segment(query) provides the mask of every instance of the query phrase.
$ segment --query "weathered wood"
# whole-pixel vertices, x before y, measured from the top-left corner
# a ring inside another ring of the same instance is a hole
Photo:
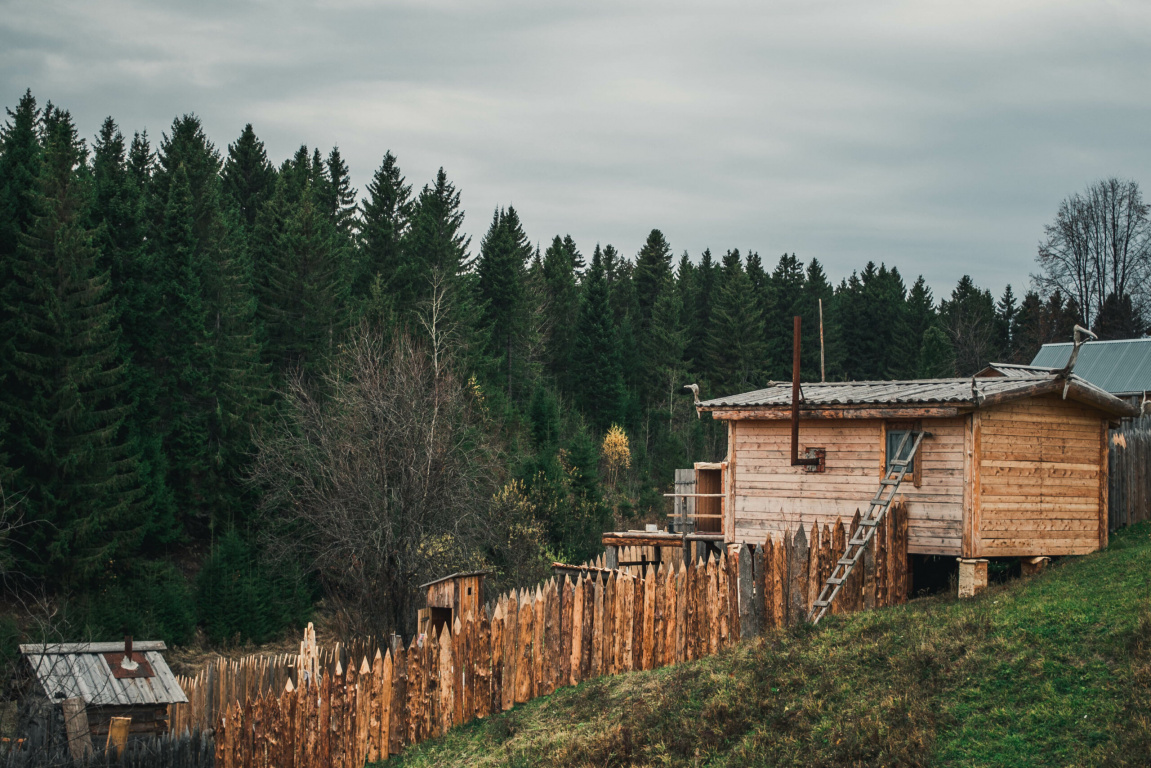
[[[850,406],[836,407],[827,407],[801,408],[800,421],[818,420],[861,419],[865,420],[886,419],[946,418],[955,417],[961,413],[960,408],[945,406],[940,407],[922,406],[892,407],[883,408]],[[711,409],[714,419],[728,421],[789,421],[791,417],[790,410],[780,406],[766,406],[758,408],[732,409]]]
[[[505,626],[504,631],[503,678],[502,688],[503,692],[502,710],[506,711],[512,708],[516,700],[518,674],[517,669],[520,658],[520,645],[519,614],[520,598],[516,591],[512,590],[507,597]]]
[[[516,680],[514,688],[514,703],[523,703],[529,700],[532,696],[534,665],[533,652],[535,616],[534,603],[529,590],[520,597],[518,617],[518,639],[515,646],[515,652],[517,656],[516,667]]]
[[[831,532],[825,553],[826,558],[821,569],[821,575],[824,584],[835,568],[837,560],[844,556],[846,549],[846,542],[845,531],[841,520],[837,520]],[[842,589],[833,601],[831,607],[831,613],[838,614],[852,610],[849,600]],[[828,532],[825,527],[825,537]],[[845,607],[845,597],[848,601]]]
[[[790,539],[790,547],[788,553],[788,600],[787,621],[789,625],[794,625],[806,620],[807,612],[807,595],[809,587],[809,561],[810,549],[804,528],[801,525]]]
[[[94,753],[84,699],[80,697],[73,697],[62,700],[62,710],[69,753],[72,759],[78,763],[84,763]]]
[[[537,586],[532,605],[535,615],[533,624],[531,683],[528,694],[529,699],[541,694],[545,686],[544,675],[546,648],[545,642],[546,628],[546,607],[542,586]]]
[[[643,592],[642,611],[642,646],[640,650],[640,665],[643,670],[650,670],[656,667],[655,659],[657,651],[656,646],[656,623],[658,580],[655,569],[649,563],[641,583]]]

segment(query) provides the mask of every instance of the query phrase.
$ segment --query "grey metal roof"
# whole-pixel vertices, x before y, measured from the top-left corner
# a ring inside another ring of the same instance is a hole
[[[1026,365],[996,362],[990,364],[974,375],[981,377],[996,375],[1011,377],[1024,377],[1038,373],[1042,374],[1051,373],[1055,369],[1043,366]]]
[[[976,407],[989,396],[1008,397],[1014,393],[1024,394],[1035,385],[1054,385],[1059,381],[1052,373],[1021,374],[1013,376],[976,378],[960,378],[887,381],[805,383],[801,387],[803,406],[876,405],[909,405],[952,404]],[[783,407],[791,405],[791,382],[773,382],[767,388],[705,401],[697,407],[705,410],[748,407]],[[1076,375],[1072,375],[1072,390],[1083,390],[1119,413],[1126,413],[1130,406]]]
[[[48,698],[53,701],[80,696],[87,705],[110,706],[162,705],[188,702],[187,698],[161,653],[167,647],[160,641],[133,642],[133,651],[142,653],[155,674],[147,678],[115,678],[103,654],[124,650],[123,643],[94,643],[26,644],[19,646]]]
[[[1081,347],[1074,370],[1075,374],[1113,394],[1122,395],[1138,394],[1151,390],[1151,338],[1099,341],[1089,341]],[[1073,345],[1069,343],[1044,344],[1032,362],[1032,366],[1047,366],[1053,368],[1062,368],[1068,361]]]

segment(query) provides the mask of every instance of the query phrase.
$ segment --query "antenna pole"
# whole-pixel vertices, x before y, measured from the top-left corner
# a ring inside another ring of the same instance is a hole
[[[822,299],[818,298],[820,332],[820,355],[821,377],[821,383],[826,382],[825,373],[825,361],[824,338],[824,327],[822,305]]]

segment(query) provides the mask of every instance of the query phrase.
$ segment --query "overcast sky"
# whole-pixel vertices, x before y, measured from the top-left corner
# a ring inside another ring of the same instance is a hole
[[[1025,289],[1038,240],[1061,200],[1099,178],[1116,174],[1151,186],[1151,2],[818,2],[541,2],[314,0],[0,0],[0,98],[11,109],[25,89],[70,110],[89,140],[108,114],[128,133],[146,128],[155,140],[177,114],[195,112],[221,151],[251,122],[277,165],[302,143],[327,149],[338,143],[360,191],[389,148],[417,190],[442,166],[461,190],[475,249],[496,206],[515,205],[533,241],[569,232],[586,254],[600,241],[633,256],[652,227],[661,228],[677,253],[756,249],[770,267],[784,251],[819,258],[835,281],[871,260],[897,265],[909,283],[922,272],[940,295],[966,272],[998,295],[1006,283]]]

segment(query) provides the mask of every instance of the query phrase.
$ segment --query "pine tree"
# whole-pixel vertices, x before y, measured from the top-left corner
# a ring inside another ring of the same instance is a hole
[[[1010,354],[1013,344],[1017,311],[1016,299],[1009,283],[996,307],[995,334],[995,348],[994,355],[996,360],[1006,359]]]
[[[591,264],[584,278],[573,358],[573,366],[579,377],[579,383],[574,392],[576,402],[597,433],[602,433],[623,418],[625,393],[618,338],[611,307],[609,288],[601,250],[598,245],[593,252]]]
[[[544,254],[542,268],[546,294],[546,306],[548,337],[548,368],[563,392],[572,392],[580,374],[572,365],[576,332],[572,319],[579,315],[579,296],[573,259],[574,243],[569,244],[557,235]]]
[[[691,304],[685,303],[685,311],[688,315],[688,339],[689,357],[695,371],[709,379],[706,358],[707,340],[710,332],[711,316],[718,271],[709,248],[701,256],[700,264],[694,270],[695,283]]]
[[[1143,319],[1135,309],[1130,294],[1125,294],[1120,298],[1113,291],[1105,298],[1093,329],[1100,339],[1121,339],[1136,338],[1142,336],[1147,326]]]
[[[326,197],[327,210],[334,226],[339,234],[347,240],[350,245],[355,238],[358,224],[357,219],[356,189],[351,186],[350,172],[337,147],[333,147],[323,165],[329,184]]]
[[[746,391],[762,384],[765,347],[762,315],[751,291],[750,280],[744,270],[738,251],[729,251],[724,257],[716,293],[707,348],[709,367],[717,394],[731,394]]]
[[[156,240],[157,256],[154,277],[158,303],[163,310],[154,317],[152,344],[149,356],[153,364],[156,393],[155,427],[162,431],[169,469],[168,483],[181,510],[181,522],[186,525],[205,520],[210,515],[204,485],[210,462],[207,451],[211,397],[209,386],[210,354],[201,281],[204,273],[204,254],[200,251],[195,233],[195,208],[191,188],[182,166],[176,166],[168,181],[168,201]]]
[[[581,253],[578,249],[574,240],[570,234],[564,236],[563,243],[563,247],[567,252],[573,266],[573,270],[578,280],[582,276],[586,268],[585,260]]]
[[[167,484],[167,461],[163,451],[163,435],[158,423],[156,400],[158,389],[151,357],[154,346],[153,338],[161,308],[153,278],[157,265],[148,248],[145,197],[148,180],[146,159],[149,153],[138,134],[130,150],[144,167],[142,181],[130,161],[130,151],[112,119],[107,118],[94,144],[93,177],[94,193],[90,214],[102,255],[101,264],[110,271],[110,292],[117,299],[120,329],[121,357],[125,362],[126,393],[123,399],[133,405],[125,422],[128,440],[138,455],[137,469],[145,493],[143,502],[152,509],[153,528],[149,533],[151,538],[162,540],[169,536],[175,524],[175,504]]]
[[[767,283],[767,296],[761,300],[766,336],[766,359],[763,366],[773,379],[786,380],[791,378],[793,338],[793,317],[797,314],[802,314],[804,279],[803,263],[794,255],[785,253],[780,258]]]
[[[274,192],[276,171],[267,156],[264,144],[256,137],[252,125],[248,123],[235,143],[229,145],[221,176],[223,193],[237,206],[243,226],[249,232],[254,228],[259,212]]]
[[[637,254],[633,277],[638,310],[639,332],[646,333],[649,328],[655,304],[660,293],[672,284],[672,251],[662,233],[657,229],[652,229],[644,245]]]
[[[938,324],[933,324],[927,328],[922,337],[917,363],[917,378],[946,378],[955,376],[955,359],[954,352],[947,334]]]
[[[651,366],[649,373],[651,380],[649,386],[654,391],[660,391],[665,398],[667,416],[670,421],[674,413],[674,408],[677,392],[682,389],[685,370],[684,358],[686,343],[686,330],[682,321],[683,306],[678,289],[662,291],[656,301],[644,356]]]
[[[480,325],[486,330],[488,338],[487,348],[489,356],[506,375],[507,395],[510,401],[513,395],[513,376],[515,348],[517,335],[525,326],[524,280],[528,261],[533,254],[514,207],[495,211],[491,224],[482,242],[477,267],[477,288],[481,308]]]
[[[820,262],[813,258],[809,263],[806,271],[799,304],[802,323],[801,366],[813,379],[821,369],[820,346],[820,307],[822,302],[824,333],[823,332],[825,349],[833,291]],[[827,378],[833,378],[838,368],[838,357],[834,354],[828,355],[825,350],[823,364],[827,372]]]
[[[440,275],[446,282],[453,295],[458,325],[465,325],[472,310],[468,303],[462,278],[471,266],[468,251],[470,240],[462,231],[464,213],[461,208],[459,191],[448,180],[444,170],[440,167],[434,184],[422,189],[413,207],[410,230],[402,245],[403,258],[395,277],[396,306],[404,312],[416,307],[430,295],[434,275]]]
[[[996,352],[995,324],[996,320],[995,303],[989,291],[978,288],[969,275],[964,275],[959,281],[950,299],[941,303],[940,316],[955,354],[955,373],[960,376],[970,376],[991,362]]]
[[[0,417],[8,421],[7,443],[13,463],[22,470],[27,525],[14,533],[23,545],[24,572],[49,577],[54,583],[74,586],[137,552],[148,511],[141,505],[135,458],[123,435],[125,370],[120,355],[117,319],[108,270],[100,270],[101,254],[89,222],[88,205],[92,195],[83,142],[79,140],[69,114],[50,107],[45,110],[43,161],[34,190],[27,200],[31,213],[27,231],[20,234],[9,282],[3,286],[3,303],[9,313],[0,332],[10,341],[11,371],[0,400]]]
[[[407,185],[394,156],[389,150],[366,188],[368,195],[362,202],[363,215],[359,271],[353,287],[353,296],[360,300],[367,296],[369,287],[378,276],[387,295],[397,290],[397,275],[401,273],[404,255],[402,248],[410,226],[413,206],[410,185]]]
[[[273,248],[265,252],[259,309],[267,335],[267,356],[273,366],[282,369],[300,366],[315,371],[333,350],[347,319],[346,311],[348,291],[341,260],[342,242],[324,208],[320,192],[307,185],[299,202],[291,207],[285,200],[292,182],[281,179],[269,208],[268,218],[285,216]]]

